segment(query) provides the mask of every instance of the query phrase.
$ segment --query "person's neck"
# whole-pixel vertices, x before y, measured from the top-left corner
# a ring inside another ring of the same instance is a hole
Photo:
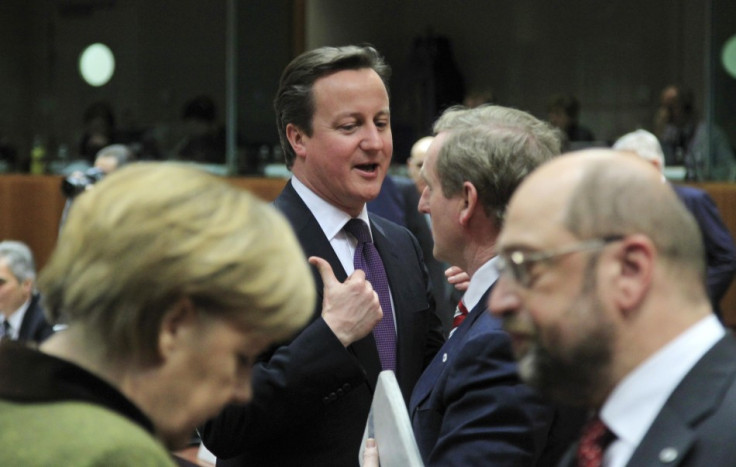
[[[464,267],[457,264],[456,265],[464,269],[467,274],[472,278],[476,271],[493,258],[496,254],[495,239],[492,243],[486,240],[485,242],[475,242],[469,241],[464,251],[463,258]]]
[[[93,344],[89,345],[89,334],[76,326],[72,326],[53,334],[40,345],[39,351],[70,362],[105,380],[115,387],[120,387],[125,372],[119,370],[119,366],[112,361],[98,348]]]

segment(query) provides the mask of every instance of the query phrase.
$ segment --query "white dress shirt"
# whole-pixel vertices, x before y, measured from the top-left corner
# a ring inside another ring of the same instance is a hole
[[[625,466],[649,429],[669,397],[686,375],[712,346],[724,336],[725,330],[714,314],[701,320],[651,356],[625,377],[615,388],[602,407],[600,414],[602,420],[616,436],[616,440],[605,450],[604,467],[621,467]]]
[[[346,233],[343,228],[352,217],[348,214],[326,201],[301,182],[296,176],[292,176],[291,183],[297,193],[315,217],[341,263],[348,277],[354,272],[354,256],[357,245],[357,241],[353,236]],[[358,218],[365,222],[372,238],[372,233],[366,205],[365,204]],[[392,292],[390,292],[391,303],[394,310],[394,326],[396,326],[395,309]]]
[[[498,278],[498,274],[494,264],[497,262],[497,257],[493,257],[479,268],[470,279],[468,287],[462,298],[462,301],[468,311],[471,311],[478,303],[484,294],[488,289]]]

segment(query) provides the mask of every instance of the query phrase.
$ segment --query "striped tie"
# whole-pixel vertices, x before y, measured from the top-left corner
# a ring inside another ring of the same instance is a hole
[[[453,326],[449,334],[450,337],[456,330],[466,317],[468,315],[468,311],[464,304],[462,300],[460,300],[455,310],[453,321]]]

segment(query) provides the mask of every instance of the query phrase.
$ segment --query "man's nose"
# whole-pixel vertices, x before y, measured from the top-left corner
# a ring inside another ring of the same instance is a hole
[[[420,197],[420,199],[418,205],[418,211],[425,214],[429,213],[429,208],[427,199],[429,195],[428,194],[428,187],[425,186]]]
[[[368,151],[377,151],[383,149],[384,144],[384,140],[382,136],[381,132],[378,127],[374,124],[370,124],[365,126],[364,134],[361,143],[361,149]]]

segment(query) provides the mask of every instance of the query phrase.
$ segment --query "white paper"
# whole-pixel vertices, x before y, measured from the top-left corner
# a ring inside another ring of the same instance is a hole
[[[367,438],[372,437],[376,439],[381,467],[424,467],[415,439],[404,400],[393,371],[385,370],[379,374],[377,385],[368,419],[359,455],[359,460],[361,467],[363,463],[363,454]]]

